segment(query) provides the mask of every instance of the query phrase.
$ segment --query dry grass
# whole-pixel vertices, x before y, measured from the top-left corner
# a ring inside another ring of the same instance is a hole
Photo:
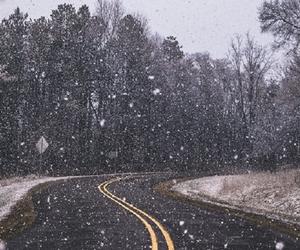
[[[264,188],[277,188],[275,187],[281,188],[285,187],[289,188],[294,187],[300,187],[300,170],[285,170],[276,173],[272,173],[266,172],[249,174],[245,175],[231,176],[226,176],[223,182],[222,194],[226,194],[238,191],[241,192],[259,188],[259,187]]]
[[[224,204],[247,211],[268,215],[270,217],[280,219],[294,223],[300,224],[300,170],[294,170],[283,170],[276,173],[263,172],[238,175],[218,176],[206,177],[185,182],[179,184],[174,186],[173,190],[192,197],[201,199],[205,196],[207,200],[212,200],[220,204]]]

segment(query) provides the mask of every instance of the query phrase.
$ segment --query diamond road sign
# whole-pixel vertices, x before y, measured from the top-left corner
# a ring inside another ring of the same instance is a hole
[[[42,154],[45,152],[49,145],[45,138],[42,136],[39,140],[36,145],[36,147],[39,153]]]

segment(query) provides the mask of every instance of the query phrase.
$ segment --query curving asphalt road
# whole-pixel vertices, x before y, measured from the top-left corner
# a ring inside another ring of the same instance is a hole
[[[88,177],[68,180],[63,183],[54,184],[34,195],[33,199],[37,215],[37,219],[31,227],[7,243],[7,248],[11,250],[26,249],[108,249],[114,250],[123,249],[135,250],[148,249],[188,250],[231,249],[245,250],[250,249],[276,249],[276,243],[281,242],[285,245],[284,249],[300,249],[300,241],[272,230],[260,227],[240,218],[221,212],[207,210],[182,202],[167,198],[153,191],[153,186],[163,181],[179,177],[175,174],[148,174],[125,177],[116,176]]]

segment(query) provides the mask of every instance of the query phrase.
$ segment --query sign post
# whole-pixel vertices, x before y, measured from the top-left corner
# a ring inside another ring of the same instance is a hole
[[[45,152],[49,145],[45,138],[43,137],[45,136],[41,136],[41,137],[36,144],[36,147],[39,153],[40,157],[39,162],[40,160],[39,165],[39,174],[41,174],[42,160],[42,154]]]
[[[108,157],[112,160],[113,164],[114,171],[115,173],[117,172],[116,169],[116,160],[118,156],[118,152],[117,150],[115,151],[111,151],[108,153]]]

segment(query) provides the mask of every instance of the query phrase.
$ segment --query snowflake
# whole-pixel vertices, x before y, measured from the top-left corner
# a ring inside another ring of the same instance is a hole
[[[283,250],[284,248],[284,243],[282,242],[277,242],[275,246],[275,249],[278,250]]]
[[[100,126],[103,127],[104,127],[106,120],[104,119],[103,118],[100,122]]]
[[[160,94],[160,92],[161,94],[160,89],[156,88],[157,89],[153,90],[153,94],[156,95]]]

